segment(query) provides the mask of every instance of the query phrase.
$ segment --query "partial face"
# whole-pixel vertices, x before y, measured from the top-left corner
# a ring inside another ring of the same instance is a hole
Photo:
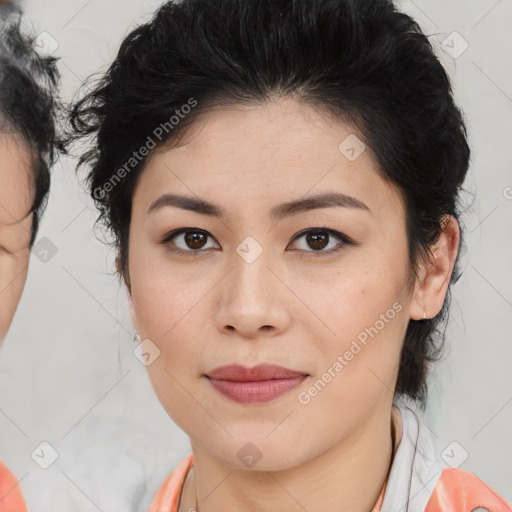
[[[0,132],[0,304],[0,341],[4,338],[9,328],[20,300],[26,279],[30,251],[29,246],[31,234],[32,214],[28,215],[32,202],[33,186],[30,170],[30,160],[28,151],[21,141],[10,134]]]
[[[263,454],[258,470],[277,470],[293,467],[322,453],[364,427],[381,404],[391,404],[398,368],[400,351],[409,319],[408,264],[404,211],[398,191],[380,178],[367,150],[357,157],[361,148],[349,126],[331,121],[316,111],[289,99],[272,104],[216,110],[205,116],[182,147],[156,153],[150,158],[134,193],[130,233],[128,270],[133,302],[133,321],[142,338],[151,340],[150,358],[160,354],[148,367],[150,379],[163,407],[198,447],[230,466],[244,468],[239,450],[251,450],[249,441]],[[213,371],[228,364],[250,368],[261,365],[278,365],[296,373],[249,372],[242,376],[234,370]],[[201,200],[216,206],[199,208]]]

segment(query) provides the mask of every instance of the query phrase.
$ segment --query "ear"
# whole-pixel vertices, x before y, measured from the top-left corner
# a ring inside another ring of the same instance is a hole
[[[424,312],[427,319],[435,317],[440,311],[443,305],[458,252],[460,241],[460,229],[457,221],[452,215],[446,215],[442,221],[442,231],[437,242],[431,248],[431,253],[427,262],[423,263],[420,269],[418,282],[415,289],[409,310],[410,318],[414,320],[420,320],[424,318]]]
[[[131,284],[128,271],[123,272],[121,265],[121,261],[119,255],[115,259],[115,264],[117,272],[120,274],[124,281],[127,289],[130,315],[132,324],[136,331],[138,331],[137,321],[136,316],[134,303],[131,290]]]

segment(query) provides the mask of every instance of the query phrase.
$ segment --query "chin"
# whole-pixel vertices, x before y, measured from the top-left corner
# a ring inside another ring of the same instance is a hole
[[[297,443],[291,443],[290,446],[284,444],[282,440],[277,438],[272,441],[268,439],[259,440],[253,437],[251,442],[251,436],[245,436],[244,438],[232,439],[225,443],[213,443],[214,448],[210,451],[210,455],[229,467],[236,470],[265,471],[283,471],[299,465],[306,459],[306,455],[301,453],[297,453]]]

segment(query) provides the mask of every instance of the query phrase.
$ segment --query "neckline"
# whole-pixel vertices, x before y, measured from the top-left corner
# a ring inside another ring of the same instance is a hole
[[[397,406],[393,403],[391,411],[391,424],[392,446],[392,452],[391,459],[387,474],[377,501],[372,509],[372,512],[380,512],[392,467],[394,462],[396,453],[402,439],[403,433],[403,429],[400,412]],[[179,482],[179,491],[176,498],[175,504],[175,512],[178,512],[180,506],[186,479],[193,467],[193,453],[189,453],[180,465],[184,465]]]

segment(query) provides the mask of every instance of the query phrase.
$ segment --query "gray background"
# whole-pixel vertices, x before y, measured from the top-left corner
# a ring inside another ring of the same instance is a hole
[[[113,274],[113,252],[95,238],[92,228],[97,213],[76,179],[73,160],[64,159],[55,167],[50,201],[38,238],[51,240],[58,252],[45,263],[33,254],[25,293],[0,357],[0,455],[20,478],[31,511],[113,511],[144,510],[163,479],[190,449],[187,436],[176,427],[156,401],[143,366],[133,357],[133,330],[128,316],[125,292]],[[440,458],[448,453],[463,463],[460,467],[475,474],[512,502],[511,438],[512,412],[511,342],[512,282],[512,181],[510,147],[512,140],[511,26],[512,0],[408,0],[397,4],[415,17],[436,47],[453,80],[456,98],[466,115],[473,155],[464,198],[467,251],[463,259],[464,274],[453,289],[451,319],[447,332],[447,351],[432,380],[425,422],[431,430]],[[89,74],[104,68],[111,62],[124,35],[138,23],[146,20],[161,2],[145,0],[26,0],[22,2],[36,33],[47,32],[56,43],[63,79],[63,96],[68,101]],[[50,443],[60,456],[46,471],[36,464],[30,454],[44,441]],[[470,46],[455,60],[447,53],[462,50],[462,40],[453,39],[456,30]]]

